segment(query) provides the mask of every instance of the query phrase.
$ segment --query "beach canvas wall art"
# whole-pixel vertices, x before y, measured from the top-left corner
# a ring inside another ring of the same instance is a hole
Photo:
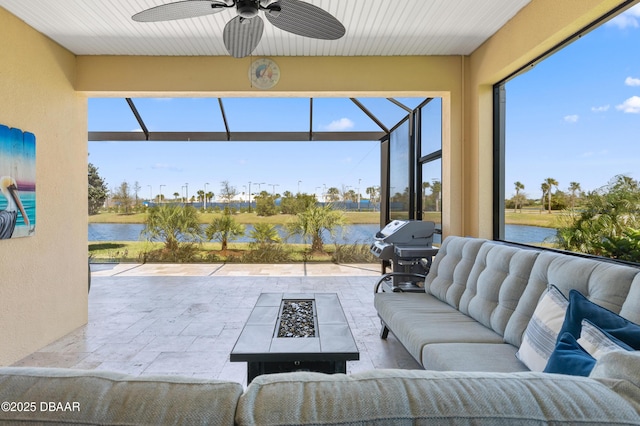
[[[35,234],[36,216],[36,164],[35,160],[36,150],[36,139],[34,134],[0,124],[0,239],[6,239],[31,236]]]

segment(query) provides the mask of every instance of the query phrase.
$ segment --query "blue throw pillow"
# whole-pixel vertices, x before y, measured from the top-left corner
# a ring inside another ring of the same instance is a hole
[[[545,373],[553,373],[578,376],[589,376],[597,361],[583,349],[571,333],[566,332],[561,334],[555,349],[551,355],[544,370]]]
[[[634,323],[605,308],[590,301],[577,290],[573,289],[569,293],[569,305],[559,336],[566,332],[570,333],[576,340],[580,337],[582,320],[587,319],[592,323],[609,334],[630,346],[636,350],[640,350],[640,325]]]

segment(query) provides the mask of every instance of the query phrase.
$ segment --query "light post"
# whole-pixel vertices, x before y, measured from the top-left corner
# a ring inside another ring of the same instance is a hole
[[[206,212],[206,208],[207,192],[207,185],[209,184],[208,182],[204,184],[204,209]]]
[[[188,183],[185,183],[185,196],[186,194],[185,199],[187,204],[189,203],[188,192]]]
[[[358,179],[358,187],[357,192],[358,190],[357,199],[357,210],[360,211],[360,207],[361,195],[360,193],[361,189],[361,179]]]
[[[323,184],[323,194],[322,192],[323,203],[326,203],[326,184]]]
[[[249,203],[248,212],[251,213],[251,183],[253,182],[249,181],[248,184],[248,192],[249,196],[248,197]]]
[[[151,202],[153,198],[152,195],[152,185],[146,185],[148,186],[150,191],[150,195],[149,202]]]
[[[165,185],[161,184],[160,187],[160,194],[159,203],[161,203],[163,199],[162,187],[167,185]]]
[[[257,183],[258,187],[258,194],[260,194],[260,187],[262,184],[266,184],[263,182],[261,183]]]
[[[280,185],[278,184],[268,184],[272,186],[272,194],[275,198],[275,187]]]

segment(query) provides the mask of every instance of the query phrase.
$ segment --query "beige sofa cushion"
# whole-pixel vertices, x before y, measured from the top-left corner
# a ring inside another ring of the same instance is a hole
[[[422,358],[422,351],[424,346],[433,343],[503,343],[503,337],[466,315],[450,307],[450,312],[427,312],[416,310],[408,311],[404,310],[393,316],[391,321],[387,323],[390,329],[414,358],[420,362]]]
[[[28,368],[6,367],[0,369],[0,401],[20,403],[35,402],[34,411],[4,410],[0,411],[0,423],[9,422],[21,423],[28,422],[71,424],[129,425],[161,425],[178,424],[201,425],[233,425],[237,402],[244,388],[238,383],[215,380],[203,380],[181,377],[135,377],[108,372],[45,368]]]
[[[630,287],[629,292],[621,308],[619,314],[624,317],[635,323],[640,324],[640,274],[637,274],[634,278]]]
[[[467,280],[474,264],[475,259],[480,248],[487,240],[482,239],[448,236],[444,241],[433,261],[432,265],[424,283],[425,287],[425,291],[431,294],[455,308],[458,309],[460,299],[467,286]]]
[[[470,316],[499,334],[504,335],[507,323],[514,311],[529,279],[529,275],[539,252],[506,245],[487,242],[480,248],[467,282],[466,288],[461,298],[459,307],[460,311]]]
[[[597,362],[589,377],[601,382],[622,396],[635,406],[640,416],[640,351],[615,351],[604,354]]]
[[[515,356],[518,348],[506,343],[438,343],[425,345],[422,351],[422,364],[426,370],[447,371],[473,371],[496,372],[522,372],[530,370]]]
[[[612,424],[612,419],[621,424],[640,424],[638,414],[627,401],[601,383],[582,377],[559,376],[541,373],[509,373],[438,372],[419,370],[374,370],[349,376],[341,374],[330,375],[304,372],[264,375],[254,379],[240,399],[236,419],[238,425],[442,425],[459,424],[480,425],[585,424]]]
[[[406,319],[408,312],[452,312],[454,308],[431,295],[426,293],[392,292],[376,293],[374,297],[374,306],[378,314],[385,323],[390,323],[395,315],[399,315]]]

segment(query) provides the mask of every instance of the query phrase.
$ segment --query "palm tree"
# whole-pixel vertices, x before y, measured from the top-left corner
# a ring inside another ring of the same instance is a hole
[[[167,250],[174,252],[178,250],[180,246],[180,241],[189,240],[200,240],[202,237],[202,230],[199,223],[197,210],[191,206],[187,206],[183,207],[175,204],[163,204],[163,205],[151,207],[148,212],[145,222],[145,226],[143,233],[150,241],[163,241]]]
[[[334,187],[329,187],[331,188],[327,189],[325,201],[334,202],[334,201],[338,201],[340,198],[340,192],[338,188]]]
[[[175,201],[178,201],[179,196],[180,198],[180,193],[176,192],[173,193],[173,194]]]
[[[544,208],[545,202],[546,197],[548,192],[550,193],[550,187],[548,183],[544,182],[541,185],[542,196],[541,201],[541,205],[540,214]]]
[[[636,261],[639,259],[634,255],[636,247],[640,246],[639,241],[640,215],[636,212],[640,211],[640,183],[625,175],[620,175],[614,177],[607,185],[594,191],[590,191],[583,195],[582,208],[575,215],[565,216],[565,226],[558,227],[557,238],[559,247],[566,250]]]
[[[198,201],[200,202],[204,202],[205,197],[205,193],[204,190],[198,190],[197,193],[198,197]]]
[[[550,215],[551,211],[551,193],[553,186],[558,187],[558,182],[553,178],[548,178],[544,180],[546,181],[545,182],[548,186],[548,192],[547,190],[548,198],[548,212]]]
[[[223,214],[222,216],[214,218],[205,231],[206,236],[208,240],[215,240],[220,241],[222,245],[221,249],[223,251],[227,250],[228,242],[229,240],[233,240],[243,235],[245,230],[243,225],[239,224],[230,214]]]
[[[424,211],[427,201],[427,188],[428,190],[431,186],[431,183],[429,182],[423,182],[422,185],[422,199],[423,209]]]
[[[329,204],[324,206],[318,206],[314,205],[310,206],[304,211],[298,214],[294,222],[287,224],[287,228],[291,234],[298,234],[303,236],[304,238],[311,237],[312,242],[311,247],[312,252],[323,252],[322,232],[326,230],[330,235],[334,236],[335,228],[344,224],[346,220],[342,211],[334,210],[330,204]]]
[[[375,204],[378,200],[379,194],[379,187],[375,187],[374,186],[370,187],[367,187],[365,192],[369,197],[369,198],[372,208],[374,208]]]
[[[258,223],[254,225],[254,229],[250,231],[250,237],[257,243],[261,244],[276,243],[282,241],[275,226],[271,224],[265,223]]]
[[[581,185],[577,182],[570,182],[569,186],[569,190],[571,194],[570,203],[570,207],[573,212],[575,205],[575,201],[577,197],[577,193],[581,190]]]
[[[432,184],[431,183],[432,194],[434,198],[435,204],[435,211],[438,212],[440,211],[440,196],[442,188],[442,185],[440,181],[434,180]]]
[[[520,199],[520,190],[524,190],[525,186],[521,182],[517,181],[514,184],[516,193],[515,197],[515,201],[514,212],[516,212],[518,207],[518,203],[520,202],[520,209],[522,212],[522,203]]]

